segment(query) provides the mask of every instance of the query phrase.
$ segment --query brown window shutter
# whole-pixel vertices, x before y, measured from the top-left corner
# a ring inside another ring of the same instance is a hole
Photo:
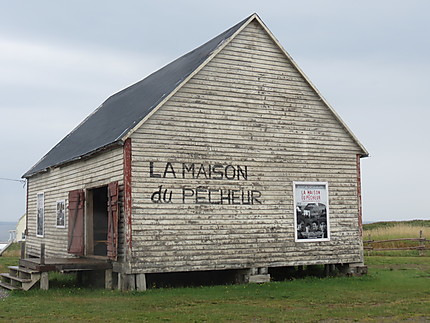
[[[68,252],[77,255],[84,255],[84,215],[85,195],[83,190],[75,190],[69,192],[68,208],[69,212],[68,233]]]
[[[107,256],[112,260],[117,260],[118,236],[118,229],[119,207],[119,191],[118,182],[113,182],[108,185],[108,234],[107,238],[108,242],[107,247]]]

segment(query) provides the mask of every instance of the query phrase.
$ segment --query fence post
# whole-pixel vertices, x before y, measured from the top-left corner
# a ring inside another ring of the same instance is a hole
[[[40,265],[45,265],[45,243],[41,243],[40,258]]]
[[[23,259],[24,259],[26,255],[25,250],[25,241],[21,241],[20,244],[20,258]]]
[[[371,254],[372,248],[373,250],[373,245],[371,240],[371,236],[369,232],[368,237],[368,248],[367,255],[370,256]]]
[[[424,247],[423,235],[423,231],[421,230],[420,230],[420,238],[419,236],[420,240],[418,241],[420,241],[419,245],[420,247],[419,252],[419,256],[423,256],[424,254],[424,249],[425,245]]]

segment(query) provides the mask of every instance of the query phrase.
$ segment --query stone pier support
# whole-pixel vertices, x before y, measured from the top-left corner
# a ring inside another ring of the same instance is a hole
[[[49,288],[49,276],[48,272],[42,272],[40,278],[40,289],[43,290],[48,290]]]
[[[247,269],[239,270],[236,275],[236,282],[239,283],[261,283],[270,282],[270,274],[268,274],[268,268],[266,267],[257,267],[255,268],[251,268]]]
[[[128,274],[118,273],[118,290],[125,291],[133,291],[135,290],[140,291],[144,291],[147,289],[146,284],[146,275],[144,274]]]

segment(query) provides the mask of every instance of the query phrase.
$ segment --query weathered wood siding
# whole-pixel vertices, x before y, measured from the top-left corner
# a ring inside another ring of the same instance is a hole
[[[251,23],[229,44],[132,135],[133,159],[132,165],[133,207],[133,272],[160,272],[329,263],[350,263],[362,261],[358,221],[357,178],[356,157],[360,149],[313,90],[269,36],[257,23]],[[293,181],[325,181],[329,183],[331,239],[326,242],[295,242],[294,231]],[[197,204],[190,199],[182,200],[183,186],[196,189],[199,185],[211,189],[254,190],[261,191],[260,204],[255,200],[253,205],[234,204]],[[223,180],[182,178],[182,163],[190,164],[247,166],[248,179]],[[161,203],[151,202],[151,195],[161,187]],[[172,191],[172,203],[163,203],[168,200]],[[162,177],[150,177],[151,161],[153,175]],[[168,161],[172,167],[168,166],[165,179],[164,174]],[[168,190],[164,201],[164,189]],[[175,179],[171,168],[175,169]]]
[[[28,182],[29,187],[28,194],[28,234],[26,242],[27,249],[30,254],[36,255],[40,255],[40,244],[45,242],[46,248],[46,255],[49,257],[73,257],[73,255],[67,253],[68,235],[68,213],[66,210],[66,228],[56,228],[56,202],[59,200],[66,200],[66,209],[67,207],[68,192],[77,189],[86,189],[106,185],[110,182],[117,181],[122,185],[123,177],[123,151],[121,146],[112,150],[100,153],[93,157],[71,163],[62,167],[54,168],[45,173],[41,173],[30,178]],[[44,237],[36,237],[36,218],[37,214],[36,205],[36,198],[38,192],[43,192],[45,199],[45,216]],[[122,254],[124,250],[118,250]],[[122,235],[122,226],[120,225]]]

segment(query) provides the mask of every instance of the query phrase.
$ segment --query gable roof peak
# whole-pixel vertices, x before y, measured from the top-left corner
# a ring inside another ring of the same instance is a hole
[[[116,145],[122,145],[125,140],[194,75],[199,71],[240,32],[254,20],[258,22],[289,59],[295,67],[322,99],[346,130],[363,150],[363,157],[368,153],[345,124],[304,74],[266,26],[257,13],[253,13],[232,27],[200,46],[159,69],[140,81],[126,88],[111,96],[56,145],[30,169],[22,177],[27,178],[44,171],[82,158]]]

